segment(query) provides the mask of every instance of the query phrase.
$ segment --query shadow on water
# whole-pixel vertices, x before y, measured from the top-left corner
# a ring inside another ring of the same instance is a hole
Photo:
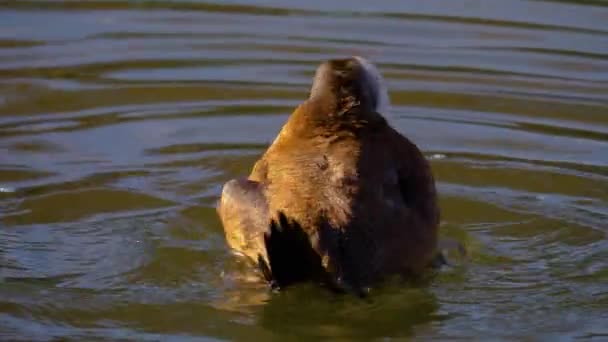
[[[417,288],[385,289],[383,293],[376,293],[364,300],[358,300],[350,296],[332,295],[328,293],[319,293],[318,289],[310,287],[294,288],[276,295],[261,309],[259,324],[269,330],[281,334],[317,339],[322,338],[373,339],[386,337],[395,338],[411,337],[415,335],[416,330],[421,329],[428,324],[448,319],[447,315],[443,315],[438,311],[439,305],[433,294],[426,290]],[[311,298],[303,303],[301,298]]]

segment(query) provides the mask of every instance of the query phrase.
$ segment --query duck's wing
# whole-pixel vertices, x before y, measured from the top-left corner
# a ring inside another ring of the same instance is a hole
[[[262,183],[248,179],[234,179],[229,181],[224,185],[217,210],[223,225],[227,242],[232,249],[256,262],[266,280],[274,287],[283,287],[297,282],[318,279],[323,272],[320,257],[313,249],[309,238],[297,222],[289,219],[282,213],[270,216],[266,197]]]
[[[282,212],[278,212],[275,219],[271,220],[269,231],[263,235],[269,263],[265,264],[261,258],[258,263],[268,281],[275,287],[284,287],[294,283],[309,281],[317,281],[323,283],[333,289],[339,290],[331,278],[323,267],[321,257],[311,244],[310,236],[305,232],[299,223],[292,219],[287,218]]]
[[[402,260],[402,267],[408,272],[417,273],[427,267],[435,256],[437,246],[438,228],[440,215],[434,179],[430,165],[418,147],[408,139],[390,127],[386,133],[389,139],[392,154],[391,158],[395,164],[397,175],[397,186],[402,204],[397,225],[395,233],[399,238],[386,242],[396,260]]]

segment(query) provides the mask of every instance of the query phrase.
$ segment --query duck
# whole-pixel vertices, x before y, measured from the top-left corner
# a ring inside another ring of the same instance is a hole
[[[363,57],[353,56],[322,61],[316,70],[308,97],[294,109],[274,140],[254,165],[249,175],[229,180],[223,185],[217,210],[229,248],[250,260],[273,288],[282,288],[300,282],[318,282],[338,291],[351,291],[359,293],[390,276],[396,275],[406,277],[419,275],[436,263],[438,256],[438,233],[440,210],[434,177],[430,164],[417,146],[393,127],[385,118],[389,96],[381,74],[373,63]]]

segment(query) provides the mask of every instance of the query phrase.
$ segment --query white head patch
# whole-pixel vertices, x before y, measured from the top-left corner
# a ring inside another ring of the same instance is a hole
[[[362,57],[354,56],[354,57],[361,65],[363,69],[374,94],[376,99],[376,106],[375,110],[379,113],[385,115],[389,114],[390,106],[390,100],[388,95],[388,91],[383,78],[381,74],[378,70],[375,65]]]

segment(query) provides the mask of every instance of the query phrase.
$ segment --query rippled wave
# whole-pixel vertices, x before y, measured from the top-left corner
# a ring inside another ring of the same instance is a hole
[[[55,338],[121,340],[281,338],[287,336],[346,338],[412,337],[434,339],[471,338],[605,338],[608,283],[608,2],[599,0],[565,1],[352,1],[347,4],[336,1],[25,1],[0,2],[0,339],[47,340]],[[228,252],[214,208],[223,181],[248,172],[294,108],[305,97],[316,65],[323,59],[354,54],[365,55],[377,63],[387,79],[393,108],[387,115],[395,127],[417,143],[432,162],[442,198],[442,234],[463,240],[470,251],[470,262],[441,271],[428,284],[392,285],[378,291],[371,303],[334,297],[307,286],[279,294],[269,293],[246,264]]]

